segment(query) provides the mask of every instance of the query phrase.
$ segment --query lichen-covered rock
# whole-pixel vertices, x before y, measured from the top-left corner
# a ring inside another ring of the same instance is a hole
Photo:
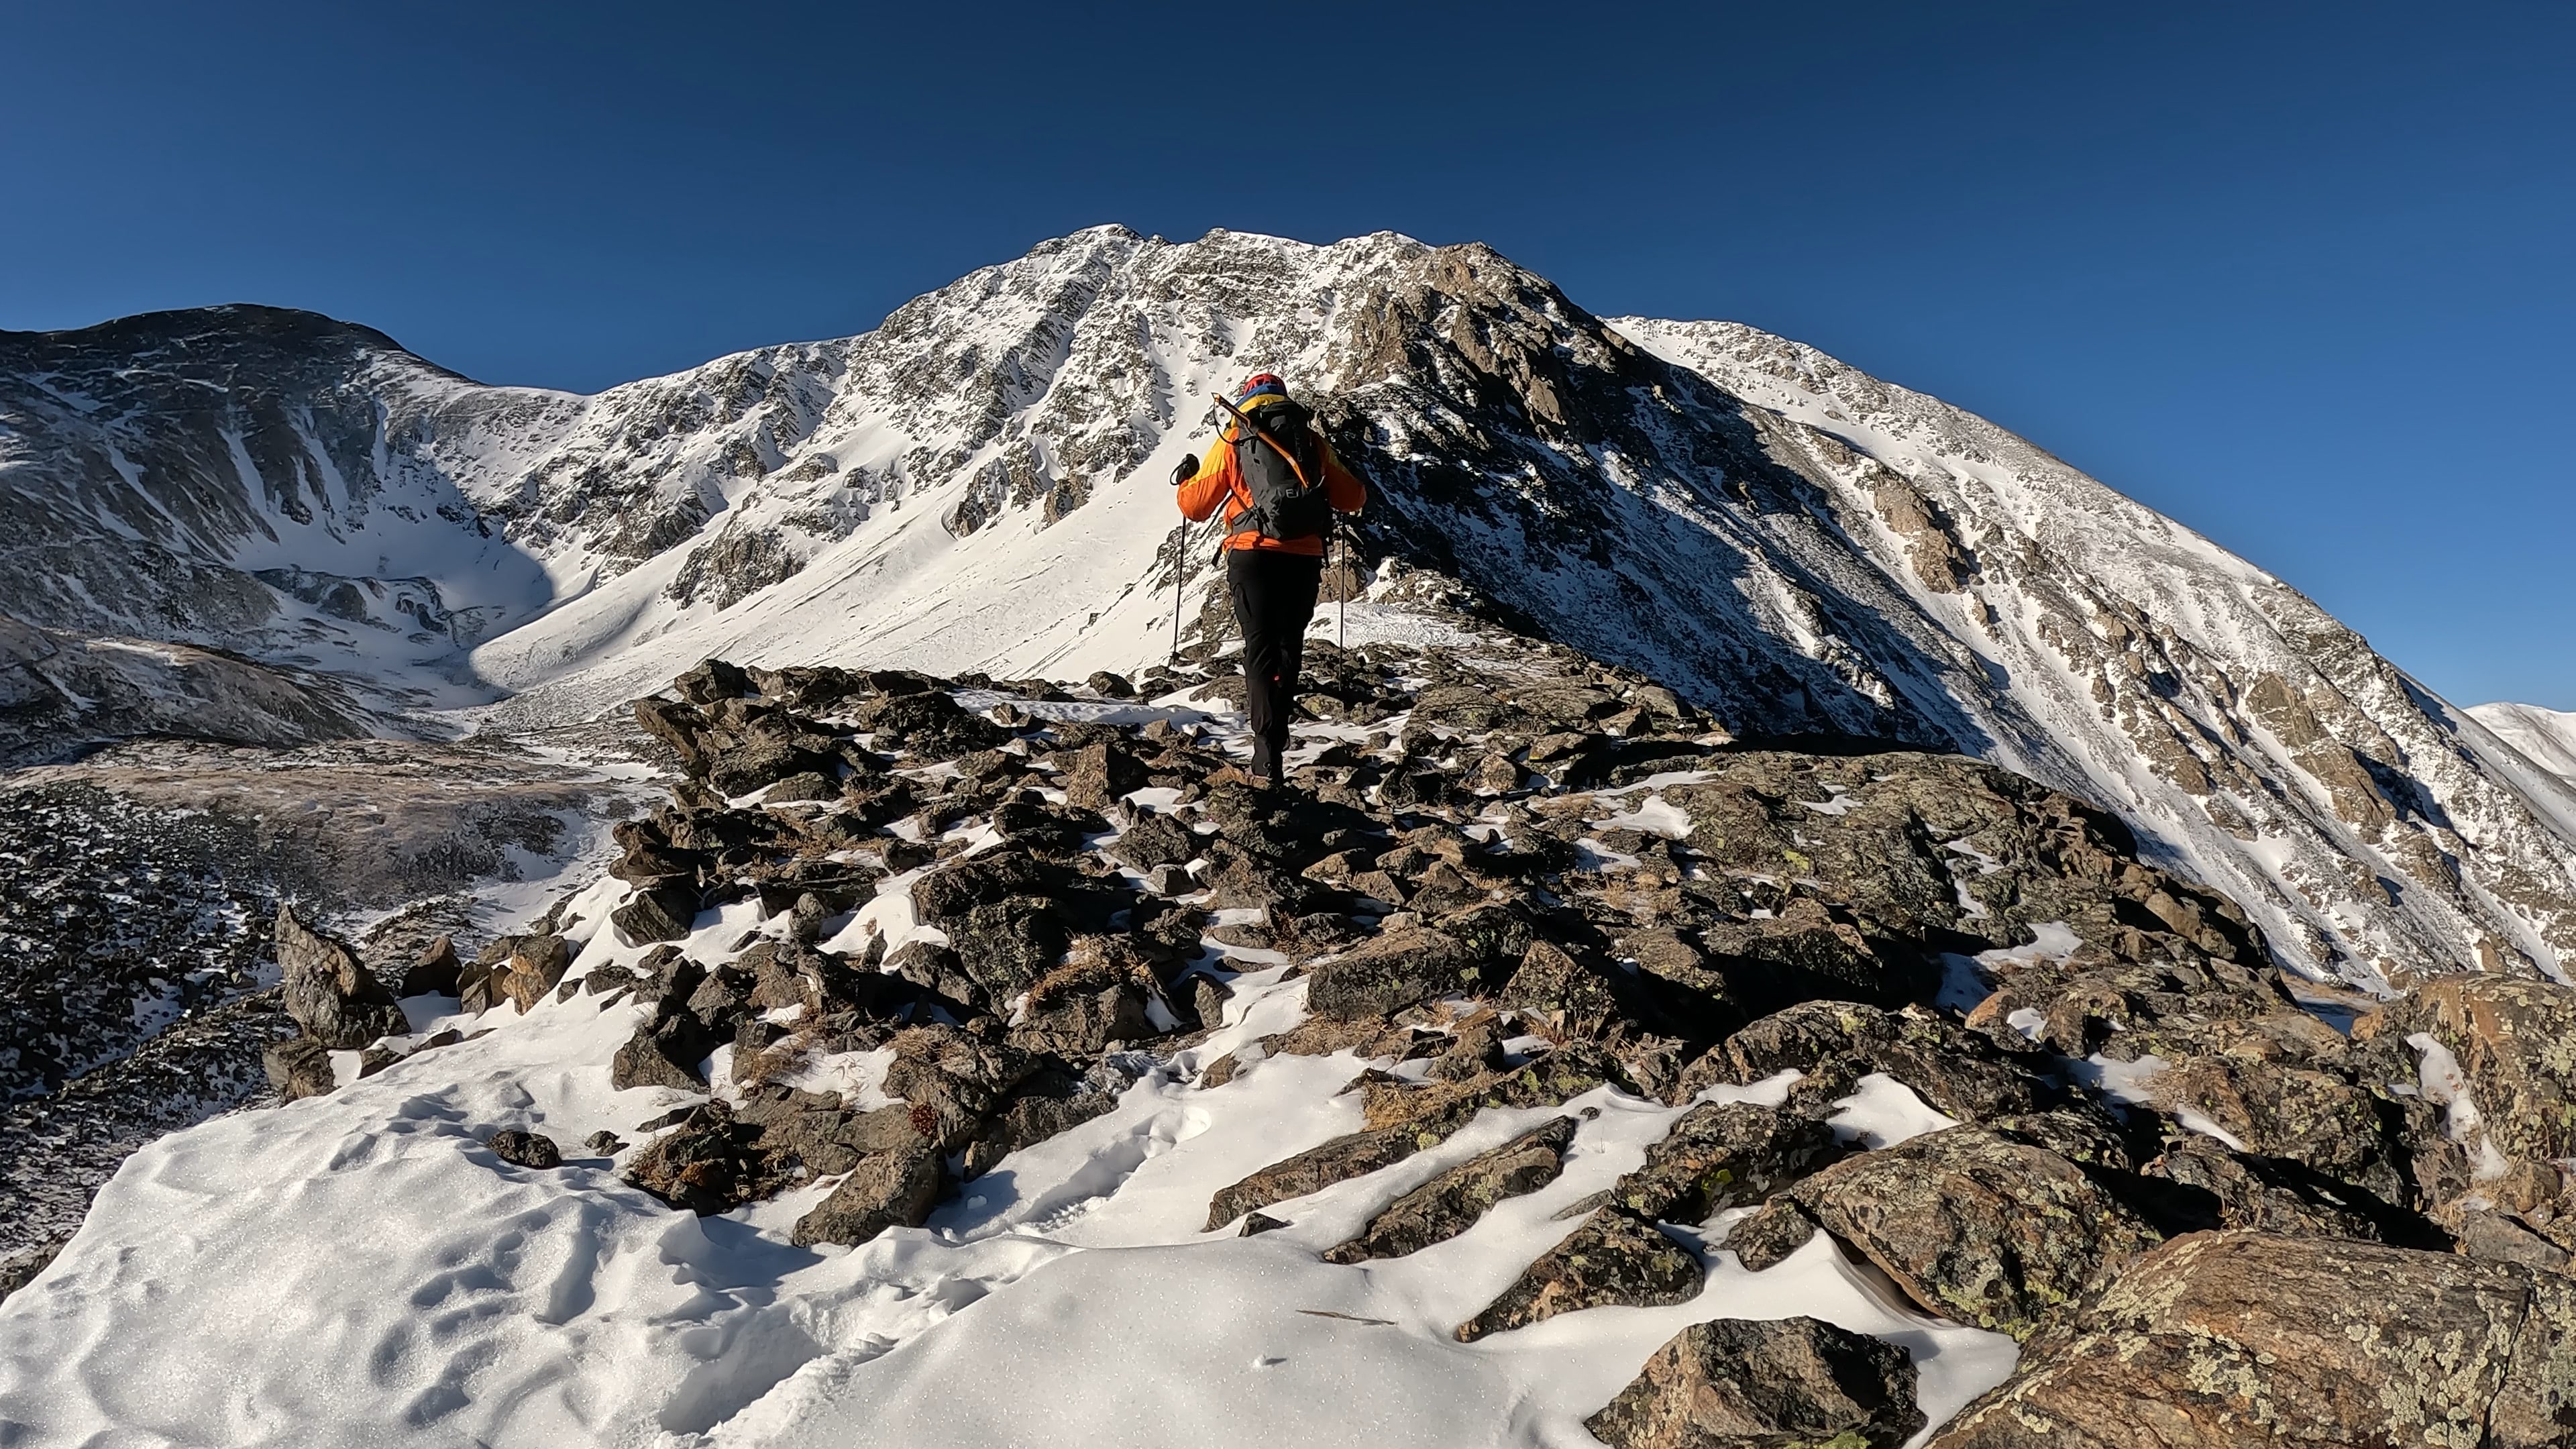
[[[1420,1146],[1417,1134],[1405,1126],[1349,1133],[1264,1168],[1219,1191],[1212,1197],[1205,1230],[1214,1231],[1249,1211],[1308,1194],[1379,1169],[1410,1156]]]
[[[275,921],[275,938],[286,1010],[308,1034],[330,1049],[359,1049],[384,1036],[405,1034],[411,1027],[394,997],[344,944],[307,926],[288,904],[280,904]]]
[[[2355,1024],[2355,1038],[2395,1040],[2426,1033],[2451,1053],[2465,1074],[2490,1141],[2510,1156],[2539,1160],[2576,1157],[2576,991],[2547,981],[2484,975],[2459,975],[2424,981],[2405,997]]]
[[[1562,1170],[1562,1154],[1573,1139],[1577,1125],[1572,1118],[1557,1117],[1499,1147],[1472,1158],[1404,1196],[1375,1217],[1359,1235],[1325,1253],[1326,1261],[1345,1264],[1402,1256],[1447,1240],[1468,1229],[1498,1202],[1535,1191],[1554,1181]]]
[[[1658,1230],[1652,1222],[1616,1207],[1605,1207],[1594,1212],[1564,1240],[1534,1262],[1488,1306],[1454,1331],[1462,1343],[1533,1324],[1560,1314],[1609,1305],[1649,1307],[1678,1305],[1698,1296],[1706,1280],[1698,1256]]]
[[[2026,1340],[2052,1316],[2069,1308],[2107,1272],[2158,1242],[2157,1230],[2066,1158],[2001,1133],[1961,1125],[1843,1160],[1784,1191],[1729,1238],[1729,1246],[1780,1237],[1762,1219],[1793,1212],[1826,1228],[1884,1271],[1929,1312]],[[1746,1255],[1747,1267],[1768,1266]]]
[[[1968,1408],[1932,1441],[1933,1449],[2174,1449],[2184,1446],[2365,1445],[2452,1446],[2456,1449],[2532,1449],[2576,1440],[2576,1341],[2569,1338],[2571,1285],[2562,1278],[2442,1254],[2339,1240],[2222,1231],[2181,1236],[2135,1262],[2079,1317],[2031,1354],[2015,1377]]]
[[[1686,1224],[1700,1223],[1726,1208],[1756,1203],[1840,1158],[1845,1152],[1823,1122],[1756,1105],[1710,1103],[1687,1111],[1664,1138],[1650,1147],[1643,1167],[1622,1177],[1612,1191],[1612,1201],[1644,1217]]]
[[[1792,1006],[1747,1024],[1684,1073],[1676,1093],[1688,1095],[1713,1082],[1753,1083],[1787,1070],[1815,1073],[1821,1065],[1841,1058],[1892,1077],[1952,1118],[1973,1122],[2037,1110],[2050,1095],[2034,1075],[1993,1048],[1984,1038],[1923,1010],[1888,1011],[1859,1001],[1819,1000]]]
[[[1896,1449],[1927,1422],[1916,1402],[1916,1371],[1904,1348],[1812,1318],[1799,1316],[1775,1321],[1724,1319],[1689,1326],[1664,1345],[1610,1404],[1585,1423],[1609,1449]]]

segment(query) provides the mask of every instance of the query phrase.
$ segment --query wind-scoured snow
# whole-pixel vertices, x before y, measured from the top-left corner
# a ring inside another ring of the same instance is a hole
[[[323,1097],[226,1117],[168,1137],[128,1159],[54,1266],[9,1301],[0,1351],[0,1443],[44,1445],[110,1442],[296,1446],[603,1444],[713,1449],[881,1443],[906,1449],[1210,1444],[1259,1437],[1314,1446],[1580,1446],[1582,1426],[1663,1342],[1691,1321],[1810,1314],[1902,1344],[1917,1365],[1921,1405],[1935,1426],[2013,1368],[2009,1338],[1924,1317],[1823,1237],[1765,1274],[1748,1274],[1722,1246],[1728,1214],[1690,1240],[1710,1267],[1706,1290],[1677,1308],[1596,1308],[1464,1345],[1451,1333],[1577,1223],[1556,1214],[1635,1169],[1683,1110],[1599,1088],[1558,1108],[1489,1112],[1433,1150],[1282,1206],[1294,1226],[1251,1239],[1201,1231],[1217,1189],[1361,1124],[1351,1055],[1258,1059],[1220,1088],[1194,1086],[1197,1067],[1302,1020],[1304,983],[1274,969],[1241,975],[1224,1027],[1170,1061],[1148,1065],[1111,1112],[1004,1160],[913,1229],[896,1228],[860,1249],[788,1247],[786,1229],[824,1195],[820,1185],[707,1219],[657,1202],[572,1145],[695,1099],[661,1087],[612,1092],[599,1065],[650,1008],[575,993],[526,1014],[416,1021],[490,1032],[415,1055]],[[1316,1259],[1406,1191],[1562,1111],[1583,1120],[1555,1183],[1497,1206],[1460,1237],[1405,1257],[1344,1268]],[[1886,1143],[1948,1124],[1900,1085],[1871,1077],[1836,1122],[1856,1138]],[[504,1127],[544,1132],[569,1148],[563,1168],[533,1171],[500,1160],[482,1141]],[[572,974],[641,957],[593,925]],[[700,918],[708,950],[755,924],[749,902]],[[1778,1103],[1795,1077],[1709,1090],[1700,1099]],[[595,923],[623,888],[611,880],[570,908]]]

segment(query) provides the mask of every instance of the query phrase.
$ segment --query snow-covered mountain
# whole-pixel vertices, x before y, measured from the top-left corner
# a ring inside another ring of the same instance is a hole
[[[2576,712],[2562,712],[2525,704],[2501,702],[2470,707],[2467,712],[2535,764],[2561,778],[2576,781]]]
[[[1130,668],[1171,648],[1173,559],[1204,604],[1207,539],[1173,551],[1164,477],[1206,435],[1206,393],[1259,366],[1289,375],[1380,493],[1357,539],[1362,558],[1450,576],[1511,623],[1663,679],[1743,735],[1851,734],[1958,747],[2097,800],[2128,818],[2156,853],[2242,901],[2288,965],[2369,986],[2466,966],[2561,973],[2576,956],[2576,787],[2482,721],[2435,698],[2290,587],[1989,423],[1744,326],[1598,319],[1494,252],[1378,235],[1322,247],[1223,232],[1180,244],[1099,227],[915,299],[863,337],[762,349],[589,397],[471,384],[362,328],[260,308],[155,315],[76,332],[0,336],[0,509],[14,540],[0,611],[52,630],[220,646],[274,667],[348,677],[413,708],[504,700],[474,719],[537,724],[590,715],[651,689],[698,657],[906,665],[1011,676]]]

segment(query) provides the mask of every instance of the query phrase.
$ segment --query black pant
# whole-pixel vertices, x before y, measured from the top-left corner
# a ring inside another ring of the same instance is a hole
[[[1277,780],[1283,776],[1281,760],[1289,739],[1289,725],[1301,673],[1304,633],[1316,609],[1323,559],[1261,548],[1228,551],[1228,579],[1235,617],[1244,638],[1242,665],[1247,684],[1247,712],[1254,743],[1251,774]]]

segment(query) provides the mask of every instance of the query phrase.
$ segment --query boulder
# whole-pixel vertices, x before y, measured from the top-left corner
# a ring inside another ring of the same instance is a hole
[[[328,1048],[317,1038],[308,1034],[300,1034],[284,1041],[272,1043],[263,1049],[263,1064],[270,1086],[288,1101],[324,1095],[334,1090],[336,1083]]]
[[[1350,1133],[1261,1169],[1212,1196],[1205,1231],[1214,1231],[1251,1210],[1309,1194],[1403,1160],[1419,1148],[1417,1135],[1405,1126]]]
[[[2449,1445],[2525,1449],[2576,1442],[2576,1284],[2557,1274],[2369,1243],[2231,1231],[2180,1236],[2136,1261],[2065,1329],[2024,1358],[2017,1375],[1967,1408],[1931,1441],[1934,1449],[2173,1449],[2178,1446]]]
[[[630,899],[611,911],[610,920],[622,943],[630,947],[685,939],[691,933],[701,902],[701,893],[691,880],[672,876],[658,878],[640,886]]]
[[[305,926],[290,905],[280,904],[275,925],[276,954],[283,974],[283,998],[288,1014],[322,1046],[332,1049],[359,1049],[384,1036],[406,1034],[411,1028],[395,998],[343,943]]]
[[[485,1139],[484,1145],[503,1161],[531,1169],[548,1169],[561,1166],[562,1154],[558,1144],[545,1135],[516,1129],[506,1129],[494,1133]]]
[[[1461,1343],[1532,1324],[1563,1313],[1610,1305],[1654,1307],[1679,1305],[1699,1296],[1706,1277],[1698,1256],[1658,1230],[1651,1221],[1616,1207],[1603,1207],[1592,1214],[1552,1250],[1540,1257],[1490,1305],[1454,1331]]]
[[[1358,1236],[1326,1252],[1326,1261],[1345,1264],[1409,1254],[1455,1236],[1469,1228],[1499,1201],[1533,1192],[1554,1181],[1562,1170],[1562,1154],[1574,1137],[1577,1125],[1573,1118],[1556,1117],[1512,1141],[1468,1160],[1402,1197],[1374,1218]]]
[[[822,1243],[856,1245],[868,1242],[892,1226],[917,1227],[925,1220],[944,1183],[944,1155],[926,1138],[873,1154],[861,1162],[819,1205],[797,1220],[790,1239],[798,1247]]]
[[[1907,1352],[1895,1344],[1803,1315],[1775,1321],[1720,1320],[1689,1326],[1660,1348],[1630,1384],[1585,1424],[1609,1449],[1896,1449],[1927,1423],[1916,1401],[1916,1371]]]
[[[1819,1224],[1880,1268],[1926,1311],[2026,1341],[2054,1314],[2074,1303],[2110,1271],[2154,1245],[2160,1236],[2150,1224],[2063,1156],[1991,1129],[1960,1125],[1846,1159],[1783,1191],[1730,1236],[1728,1244],[1756,1272],[1803,1239],[1792,1217]]]
[[[459,991],[462,969],[462,964],[451,937],[441,933],[404,971],[396,991],[402,997],[429,995],[453,996]]]
[[[1319,1015],[1348,1019],[1387,1015],[1423,1000],[1458,989],[1460,971],[1474,962],[1466,944],[1442,932],[1420,927],[1388,932],[1310,969],[1307,1003]]]
[[[1102,742],[1058,757],[1063,772],[1062,787],[1070,804],[1096,811],[1108,811],[1122,796],[1145,785],[1148,772],[1143,764],[1122,746]]]
[[[1756,1105],[1708,1103],[1687,1111],[1664,1138],[1648,1149],[1645,1165],[1621,1178],[1612,1191],[1612,1201],[1642,1217],[1697,1225],[1729,1207],[1755,1204],[1841,1158],[1845,1152],[1822,1121]]]

